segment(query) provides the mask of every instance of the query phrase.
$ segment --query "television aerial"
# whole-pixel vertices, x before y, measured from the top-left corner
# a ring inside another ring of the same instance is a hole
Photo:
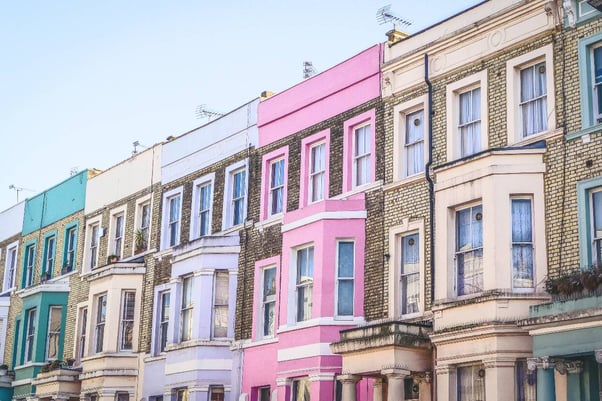
[[[312,62],[310,61],[304,61],[303,64],[303,79],[306,79],[311,77],[317,73],[316,69],[314,67]]]
[[[393,28],[396,29],[398,25],[405,26],[409,26],[413,23],[394,14],[391,10],[391,4],[384,6],[379,9],[376,14],[376,18],[380,25],[392,22],[393,24]]]
[[[18,187],[13,184],[10,184],[8,188],[16,191],[16,195],[17,203],[19,202],[19,192],[24,191],[36,192],[32,189],[25,188],[21,187]]]
[[[201,104],[196,107],[196,111],[195,112],[197,119],[207,118],[210,122],[212,118],[215,118],[223,116],[225,114],[208,109],[206,105],[205,104]]]

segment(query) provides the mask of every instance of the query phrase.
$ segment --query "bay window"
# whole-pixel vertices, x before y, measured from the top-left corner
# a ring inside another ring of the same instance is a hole
[[[462,295],[480,292],[483,290],[483,254],[482,207],[480,204],[475,206],[456,211],[456,269],[457,295]]]
[[[532,204],[531,199],[524,199],[516,198],[511,200],[512,224],[512,266],[513,288],[517,289],[522,288],[533,288],[534,284],[533,232],[532,215]]]
[[[99,353],[103,351],[104,347],[104,331],[106,319],[107,305],[107,296],[108,295],[104,294],[97,297],[96,313],[95,332],[95,353]]]
[[[46,352],[46,360],[54,360],[58,358],[59,354],[59,349],[61,329],[62,319],[62,306],[51,306],[49,310],[48,329]]]
[[[354,242],[350,241],[338,241],[337,273],[336,294],[337,303],[336,314],[338,316],[352,316],[354,311],[354,266],[355,268]]]
[[[135,291],[125,291],[122,293],[120,329],[120,350],[132,350],[133,344],[134,319],[135,303]]]
[[[419,237],[418,233],[406,235],[401,238],[401,263],[400,282],[401,304],[401,311],[402,315],[417,313],[419,312],[420,288],[420,266]]]
[[[227,337],[228,331],[228,314],[229,292],[229,273],[226,271],[217,271],[215,275],[215,288],[214,293],[213,316],[213,337],[216,338]]]
[[[312,315],[313,293],[313,269],[314,249],[313,246],[297,250],[296,254],[297,258],[296,275],[297,308],[296,319],[298,322],[310,319]]]
[[[187,276],[182,279],[182,295],[180,315],[181,322],[180,329],[180,341],[186,341],[192,339],[193,300],[192,296],[193,284],[193,276]]]
[[[276,289],[276,267],[270,267],[263,269],[262,301],[262,310],[261,314],[262,318],[262,337],[271,337],[274,335],[275,327],[275,311]]]

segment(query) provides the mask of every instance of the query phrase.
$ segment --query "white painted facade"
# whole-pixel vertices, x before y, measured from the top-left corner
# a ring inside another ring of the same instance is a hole
[[[23,201],[1,212],[0,213],[0,241],[10,238],[16,234],[21,233],[22,229],[24,213],[25,201]]]
[[[256,99],[225,115],[177,138],[163,145],[162,168],[162,183],[166,184],[206,167],[250,147],[256,147],[258,142],[257,119],[257,111],[260,99]]]
[[[118,200],[123,199],[133,194],[161,181],[161,170],[162,144],[157,144],[149,148],[133,155],[129,158],[118,164],[89,179],[87,184],[86,191],[85,214],[95,211]]]

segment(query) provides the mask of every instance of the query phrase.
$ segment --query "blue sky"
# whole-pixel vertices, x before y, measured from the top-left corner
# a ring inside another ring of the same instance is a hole
[[[31,0],[0,3],[0,135],[3,151],[0,160],[0,212],[16,203],[16,193],[9,185],[27,189],[18,194],[21,201],[68,178],[71,169],[107,168],[130,156],[134,141],[149,145],[204,124],[195,115],[196,106],[203,104],[213,111],[226,112],[256,97],[264,90],[279,92],[302,80],[303,61],[312,61],[318,73],[385,39],[385,34],[392,26],[378,24],[375,17],[378,8],[390,3],[394,13],[414,23],[406,31],[415,32],[479,2],[474,0],[371,1],[337,0],[275,1],[224,1],[190,0],[168,1],[109,0],[100,2]]]

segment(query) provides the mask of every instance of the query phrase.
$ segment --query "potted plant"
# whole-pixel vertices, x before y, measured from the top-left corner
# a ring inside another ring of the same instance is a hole
[[[146,231],[142,229],[138,229],[135,233],[135,253],[137,254],[142,252],[146,250],[147,246],[146,233]]]
[[[107,257],[107,264],[110,264],[115,263],[119,260],[119,256],[114,254],[112,254]]]
[[[43,283],[47,281],[51,278],[51,273],[47,271],[48,272],[45,272],[41,273],[40,278],[40,282]]]
[[[69,367],[73,367],[75,360],[76,359],[70,358],[69,358],[65,361],[67,362],[67,366]]]

